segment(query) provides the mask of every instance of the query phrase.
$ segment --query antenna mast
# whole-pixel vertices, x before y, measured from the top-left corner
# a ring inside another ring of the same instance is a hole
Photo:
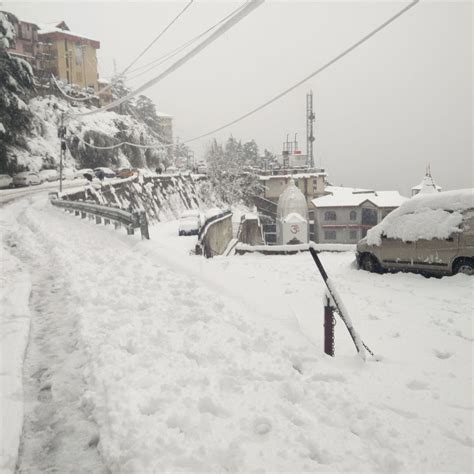
[[[306,109],[307,125],[306,129],[307,135],[307,168],[313,168],[314,166],[313,143],[315,140],[313,132],[313,124],[315,120],[315,115],[313,111],[313,94],[311,90],[306,96]]]

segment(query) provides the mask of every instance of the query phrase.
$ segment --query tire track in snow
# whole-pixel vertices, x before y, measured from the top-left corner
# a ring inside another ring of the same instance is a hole
[[[81,407],[81,399],[85,389],[83,370],[86,360],[77,336],[77,313],[75,309],[80,302],[69,291],[69,276],[52,248],[43,237],[27,220],[23,211],[20,215],[18,221],[22,235],[18,235],[17,257],[30,266],[33,285],[30,303],[32,317],[30,334],[24,366],[23,379],[25,402],[25,416],[18,463],[16,472],[43,472],[47,471],[72,472],[79,470],[83,472],[107,472],[96,448],[99,440],[95,423],[89,419]]]

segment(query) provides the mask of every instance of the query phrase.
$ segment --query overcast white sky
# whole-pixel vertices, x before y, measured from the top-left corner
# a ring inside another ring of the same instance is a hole
[[[315,161],[324,167],[335,184],[383,189],[397,189],[406,194],[411,186],[419,183],[429,162],[436,182],[445,189],[473,187],[472,96],[472,44],[473,2],[438,2],[423,0],[418,5],[349,56],[262,112],[218,134],[216,139],[224,141],[230,134],[245,141],[255,138],[260,147],[278,153],[287,134],[297,133],[301,147],[305,151],[305,103],[307,90],[313,89],[316,113]],[[159,109],[174,116],[175,134],[184,140],[208,131],[250,110],[313,71],[403,7],[409,2],[368,1],[364,2],[288,1],[266,3],[175,73],[147,91]],[[104,77],[112,74],[114,57],[119,70],[124,68],[188,2],[34,2],[4,1],[0,7],[32,22],[49,23],[65,20],[72,31],[100,40],[99,67]],[[210,26],[237,6],[240,2],[196,0],[179,21],[144,57],[138,65],[152,61]],[[157,69],[132,81],[130,86],[138,86],[161,70]],[[209,139],[191,144],[198,157],[202,154]]]

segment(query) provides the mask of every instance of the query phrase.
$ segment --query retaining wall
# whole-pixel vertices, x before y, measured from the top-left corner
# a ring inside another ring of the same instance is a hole
[[[145,210],[149,221],[159,222],[178,218],[181,212],[187,209],[193,209],[201,206],[203,200],[200,194],[200,185],[203,179],[190,176],[157,176],[139,178],[135,177],[118,182],[103,185],[99,190],[89,187],[82,191],[64,195],[62,199],[71,200],[88,200],[104,205],[133,211],[140,210]]]

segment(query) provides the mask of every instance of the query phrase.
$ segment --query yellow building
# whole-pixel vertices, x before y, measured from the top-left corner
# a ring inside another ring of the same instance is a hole
[[[64,21],[53,28],[38,31],[39,49],[39,55],[41,63],[40,67],[45,74],[53,75],[60,80],[69,84],[73,84],[83,88],[93,88],[96,93],[98,90],[98,78],[96,50],[100,48],[100,42],[75,33],[71,32]]]

